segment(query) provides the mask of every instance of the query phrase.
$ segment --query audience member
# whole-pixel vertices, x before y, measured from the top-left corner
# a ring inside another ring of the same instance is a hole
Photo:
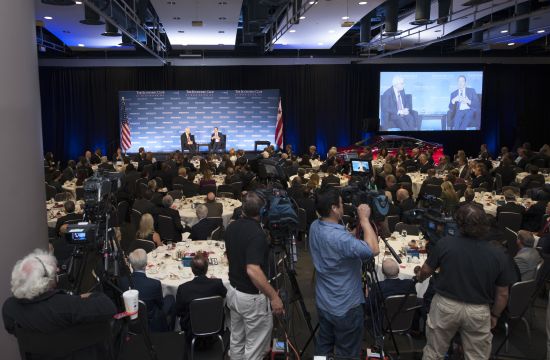
[[[182,237],[181,233],[186,231],[183,226],[181,222],[181,218],[178,210],[172,208],[173,202],[173,198],[169,195],[165,195],[162,199],[162,207],[158,209],[157,215],[161,215],[171,217],[175,232],[175,236],[172,240],[176,242],[181,241]]]
[[[447,214],[453,214],[459,203],[459,198],[453,187],[452,182],[446,181],[441,184],[442,193],[441,191],[441,197],[440,197],[443,203],[442,210]]]
[[[211,278],[207,277],[208,267],[208,258],[203,254],[199,252],[193,258],[191,264],[191,269],[194,275],[193,280],[180,284],[177,290],[175,309],[176,315],[180,317],[180,322],[181,328],[186,334],[188,340],[192,332],[190,320],[190,305],[192,301],[197,299],[215,296],[220,296],[225,298],[227,290],[223,284],[221,279]]]
[[[502,212],[510,212],[517,213],[522,215],[525,213],[526,209],[521,205],[516,203],[516,195],[513,190],[506,190],[503,194],[506,202],[505,204],[497,207],[497,217]]]
[[[404,212],[411,210],[415,208],[415,204],[414,200],[410,197],[408,190],[404,189],[399,189],[396,193],[396,203],[399,208],[401,216]]]
[[[148,213],[144,213],[141,217],[138,229],[136,233],[136,239],[141,239],[150,241],[154,242],[155,246],[161,246],[162,242],[160,236],[154,229],[154,220],[152,215]]]
[[[173,295],[168,295],[163,297],[161,281],[147,277],[145,270],[147,265],[147,253],[142,249],[137,249],[128,254],[128,260],[132,268],[131,281],[125,277],[120,277],[120,288],[124,291],[132,288],[139,291],[139,299],[145,303],[148,311],[148,321],[150,330],[155,332],[168,331],[173,329],[175,320],[174,309],[175,299]]]
[[[58,217],[55,227],[55,234],[60,235],[65,232],[63,226],[68,223],[73,223],[82,220],[82,214],[75,213],[75,201],[69,200],[64,203],[64,209],[67,214],[59,218]]]
[[[198,204],[195,210],[198,220],[196,224],[192,226],[189,238],[193,240],[205,240],[209,238],[211,234],[219,225],[217,221],[213,219],[207,217],[209,211],[205,204]]]
[[[207,207],[208,211],[208,217],[212,217],[221,218],[223,213],[223,206],[221,203],[217,202],[215,194],[213,192],[209,192],[206,197],[205,206]]]
[[[535,279],[536,269],[538,265],[542,260],[537,250],[533,248],[535,241],[533,234],[531,232],[524,230],[519,230],[517,237],[517,245],[519,250],[514,258],[515,263],[517,264],[521,277],[521,281],[531,280]]]

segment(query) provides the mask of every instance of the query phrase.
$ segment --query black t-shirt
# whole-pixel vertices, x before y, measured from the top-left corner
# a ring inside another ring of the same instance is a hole
[[[434,270],[440,267],[440,272],[435,287],[436,292],[444,297],[471,304],[493,304],[496,286],[504,287],[513,283],[514,276],[513,271],[503,255],[495,247],[485,240],[479,240],[462,236],[452,237],[448,236],[439,240],[426,262]]]
[[[229,265],[229,278],[231,285],[239,291],[252,294],[260,292],[250,279],[245,268],[248,264],[259,265],[265,273],[267,268],[269,247],[268,248],[267,236],[257,221],[247,218],[242,218],[230,223],[225,232],[225,241]]]

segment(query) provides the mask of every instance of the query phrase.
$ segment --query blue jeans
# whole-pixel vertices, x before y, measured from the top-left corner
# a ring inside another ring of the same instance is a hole
[[[343,316],[336,316],[317,308],[319,320],[319,331],[317,337],[315,352],[316,355],[326,355],[331,354],[350,357],[358,357],[360,356],[364,325],[364,312],[362,304],[348,310]]]

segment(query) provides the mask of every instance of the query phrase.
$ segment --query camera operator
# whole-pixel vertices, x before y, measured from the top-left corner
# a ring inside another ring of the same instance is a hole
[[[224,237],[229,265],[229,281],[231,285],[227,293],[227,304],[230,310],[231,320],[230,358],[234,359],[261,360],[269,349],[273,324],[272,311],[276,316],[284,313],[283,304],[277,292],[269,283],[265,274],[268,264],[269,246],[266,235],[260,224],[260,215],[265,204],[264,200],[255,192],[249,192],[242,198],[242,217],[229,224]]]
[[[319,331],[316,344],[315,354],[320,355],[334,354],[338,356],[347,356],[356,358],[360,355],[364,324],[364,315],[363,306],[365,299],[362,289],[362,262],[379,253],[377,236],[369,220],[371,210],[368,205],[362,204],[357,209],[359,223],[364,232],[363,241],[354,237],[341,223],[344,210],[342,198],[337,190],[329,188],[317,194],[316,201],[317,212],[321,215],[321,219],[314,221],[310,228],[310,247],[312,259],[317,273],[316,290],[316,301],[319,320]]]
[[[55,257],[42,250],[37,249],[16,263],[11,275],[11,288],[13,295],[5,301],[2,310],[2,315],[5,329],[11,334],[15,334],[15,327],[19,326],[26,330],[47,334],[61,331],[80,324],[109,322],[116,311],[115,305],[107,296],[101,293],[89,293],[78,296],[69,295],[57,289],[57,265]],[[108,354],[103,346],[98,344],[75,351],[69,358],[73,359],[97,359],[106,358]],[[57,344],[61,347],[66,344]]]
[[[460,207],[454,216],[460,232],[454,236],[446,236],[440,239],[432,250],[417,276],[418,281],[423,281],[439,268],[439,274],[435,286],[435,293],[428,316],[426,331],[427,343],[423,351],[423,360],[443,359],[456,332],[460,332],[465,358],[489,359],[492,339],[491,329],[495,327],[498,319],[506,306],[508,298],[508,286],[514,281],[511,269],[496,248],[484,239],[489,229],[489,224],[484,210],[471,203]]]

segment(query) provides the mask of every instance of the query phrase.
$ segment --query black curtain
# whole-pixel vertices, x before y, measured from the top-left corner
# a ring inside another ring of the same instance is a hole
[[[146,67],[124,68],[116,67],[64,68],[40,67],[40,79],[44,143],[44,151],[52,151],[61,159],[77,159],[85,149],[101,148],[110,155],[118,145],[119,133],[118,110],[118,91],[131,90],[171,90],[280,89],[285,123],[285,142],[303,152],[310,144],[316,144],[323,155],[330,146],[343,146],[359,140],[368,133],[374,133],[378,126],[379,71],[466,70],[485,70],[483,97],[482,130],[477,132],[428,132],[407,134],[427,140],[444,143],[447,154],[451,154],[462,148],[471,153],[477,153],[480,143],[487,143],[494,153],[503,145],[514,146],[523,141],[529,141],[537,148],[547,141],[550,130],[549,108],[546,104],[547,96],[544,79],[550,77],[550,66],[492,65],[481,66],[447,65],[354,65],[240,66],[214,67]]]

